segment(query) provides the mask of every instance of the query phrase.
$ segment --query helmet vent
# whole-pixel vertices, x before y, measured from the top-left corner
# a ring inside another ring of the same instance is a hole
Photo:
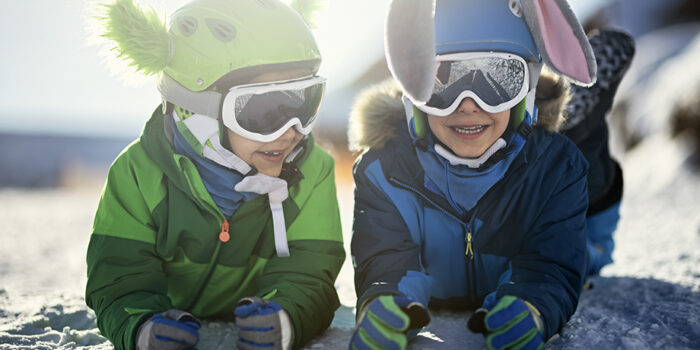
[[[178,19],[177,21],[178,27],[181,33],[185,36],[191,36],[197,29],[198,23],[196,18],[190,16],[186,16]]]
[[[216,38],[223,42],[228,42],[233,40],[236,36],[237,32],[234,26],[226,22],[216,19],[211,18],[207,18],[205,21],[211,32]]]
[[[523,12],[522,7],[520,0],[510,0],[509,3],[509,7],[511,11],[514,15],[518,17],[522,17]]]

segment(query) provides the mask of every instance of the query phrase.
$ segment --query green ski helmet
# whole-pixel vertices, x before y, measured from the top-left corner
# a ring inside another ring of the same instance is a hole
[[[106,7],[106,14],[102,18],[106,31],[103,36],[116,42],[118,55],[129,60],[130,64],[146,74],[159,74],[158,89],[165,100],[193,112],[214,117],[218,115],[222,93],[232,86],[241,84],[262,72],[289,69],[306,69],[311,76],[317,72],[321,61],[321,56],[311,30],[300,15],[292,8],[279,0],[195,0],[180,8],[172,14],[168,30],[153,11],[144,11],[132,0],[116,0]]]

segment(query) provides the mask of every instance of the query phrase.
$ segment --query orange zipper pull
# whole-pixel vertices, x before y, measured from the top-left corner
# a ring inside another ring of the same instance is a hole
[[[229,241],[230,237],[229,230],[229,222],[225,219],[223,223],[222,224],[222,230],[219,235],[219,237],[220,241],[225,243]]]

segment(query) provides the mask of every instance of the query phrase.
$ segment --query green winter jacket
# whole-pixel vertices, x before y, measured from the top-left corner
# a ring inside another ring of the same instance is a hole
[[[278,303],[288,312],[295,329],[294,347],[298,348],[329,326],[339,303],[334,283],[345,257],[342,242],[341,226],[334,181],[334,161],[309,138],[305,153],[296,163],[298,171],[289,181],[289,198],[283,203],[290,256],[283,258],[276,255],[271,214],[267,198],[263,195],[241,205],[229,220],[230,240],[224,243],[219,238],[225,219],[208,193],[193,163],[187,157],[174,153],[160,107],[147,123],[141,138],[128,146],[113,163],[99,204],[87,253],[87,270],[86,303],[96,312],[98,329],[119,349],[133,349],[137,330],[141,323],[153,315],[173,308],[185,310],[200,318],[232,320],[234,304],[242,297],[263,296]]]

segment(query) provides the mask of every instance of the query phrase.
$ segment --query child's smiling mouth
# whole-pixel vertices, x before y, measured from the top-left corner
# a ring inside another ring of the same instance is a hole
[[[283,149],[281,150],[261,151],[257,151],[256,154],[258,154],[263,160],[274,163],[282,161],[285,155],[286,151],[287,150]]]
[[[490,126],[491,125],[485,124],[478,124],[480,125],[457,126],[450,126],[449,128],[452,132],[455,137],[462,139],[476,139],[483,135]]]
[[[460,134],[472,135],[475,134],[482,132],[488,128],[488,125],[476,125],[472,126],[455,126],[450,128]]]

